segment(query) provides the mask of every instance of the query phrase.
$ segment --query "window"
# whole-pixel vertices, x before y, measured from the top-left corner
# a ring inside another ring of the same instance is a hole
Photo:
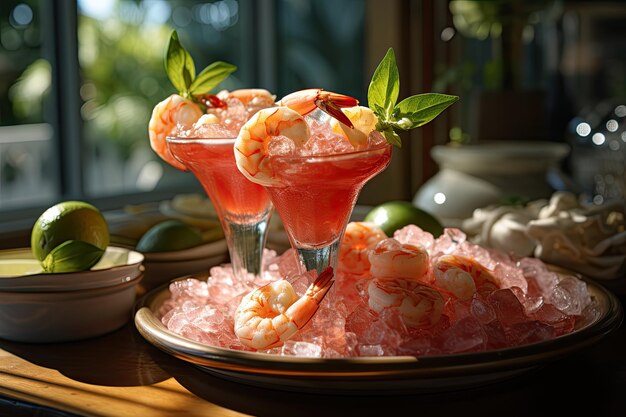
[[[163,69],[163,55],[171,30],[175,28],[200,69],[216,59],[236,64],[238,71],[223,84],[223,88],[265,87],[279,96],[300,88],[322,86],[355,95],[363,95],[363,36],[365,3],[358,0],[344,1],[339,7],[333,0],[311,1],[278,0],[261,2],[230,0],[85,0],[54,2],[39,0],[6,0],[0,7],[0,212],[0,231],[27,230],[43,209],[61,200],[80,199],[92,202],[102,209],[117,208],[133,203],[171,197],[178,192],[203,192],[192,175],[178,171],[160,160],[149,147],[147,128],[153,106],[174,92]],[[346,25],[345,12],[351,16]]]
[[[147,127],[153,107],[174,91],[167,78],[164,70],[163,57],[172,27],[177,29],[183,43],[195,59],[196,65],[201,68],[218,59],[233,63],[239,67],[250,66],[250,46],[246,41],[238,1],[222,0],[214,2],[110,1],[78,0],[78,52],[81,80],[80,90],[81,104],[80,112],[83,125],[83,149],[84,194],[90,198],[159,191],[190,184],[191,176],[163,163],[150,149],[147,139]],[[224,87],[233,88],[251,83],[243,74],[230,79]]]

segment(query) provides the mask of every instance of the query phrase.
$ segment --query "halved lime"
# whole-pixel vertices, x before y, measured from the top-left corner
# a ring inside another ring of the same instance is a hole
[[[80,201],[66,201],[55,205],[47,209],[36,221],[31,232],[31,247],[33,254],[47,272],[66,272],[86,270],[96,264],[109,244],[109,233],[108,226],[101,212],[91,204]],[[65,243],[70,241],[79,243]]]

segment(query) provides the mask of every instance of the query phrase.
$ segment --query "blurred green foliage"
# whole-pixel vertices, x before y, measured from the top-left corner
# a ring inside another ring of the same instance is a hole
[[[42,59],[40,21],[40,0],[1,0],[0,5],[0,126],[12,125],[26,123],[38,123],[44,120],[42,98],[48,93],[50,81],[45,79],[49,76],[49,63]],[[18,6],[29,11],[32,19],[27,23],[23,21],[16,21],[14,13]],[[28,96],[27,101],[20,98]]]
[[[112,141],[124,159],[128,156],[136,144],[147,145],[147,128],[152,109],[155,105],[174,91],[167,78],[164,68],[163,56],[171,30],[167,25],[154,25],[146,26],[125,23],[117,19],[111,19],[103,22],[84,15],[80,17],[78,38],[79,42],[79,60],[81,65],[83,81],[80,92],[84,103],[81,109],[81,114],[85,122],[85,137],[97,148],[99,143]]]

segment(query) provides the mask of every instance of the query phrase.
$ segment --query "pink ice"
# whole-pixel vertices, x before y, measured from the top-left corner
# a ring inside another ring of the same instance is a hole
[[[283,346],[264,351],[272,354],[294,356],[332,358],[363,356],[436,355],[483,351],[539,342],[572,332],[577,320],[596,311],[584,282],[573,276],[558,275],[536,258],[514,258],[497,251],[485,249],[469,242],[459,229],[446,229],[441,237],[436,238],[412,224],[396,232],[394,237],[401,242],[425,246],[433,262],[445,253],[473,258],[492,271],[500,283],[499,288],[487,294],[477,292],[470,300],[461,300],[431,285],[441,293],[445,301],[443,313],[436,323],[427,327],[413,328],[406,325],[399,310],[390,307],[378,313],[368,307],[367,284],[372,276],[364,275],[354,276],[340,272],[335,277],[335,284],[310,322]],[[159,311],[162,322],[172,331],[190,339],[214,346],[240,350],[251,350],[240,343],[234,333],[233,314],[244,295],[269,282],[283,278],[291,282],[299,295],[303,294],[313,278],[298,273],[298,260],[295,251],[291,249],[280,255],[266,249],[264,256],[266,270],[263,276],[253,281],[240,282],[234,278],[229,264],[212,268],[206,281],[190,278],[175,281],[170,284],[171,297]]]

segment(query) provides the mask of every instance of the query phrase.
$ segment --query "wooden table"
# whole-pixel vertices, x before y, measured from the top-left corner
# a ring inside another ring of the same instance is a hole
[[[375,416],[418,415],[497,416],[556,415],[625,416],[626,412],[626,330],[624,325],[616,332],[589,348],[549,364],[542,368],[500,383],[460,391],[425,394],[370,396],[320,395],[284,392],[238,384],[207,374],[194,366],[165,354],[146,342],[130,324],[109,335],[79,342],[52,344],[25,344],[0,341],[0,416],[86,416],[90,417],[233,416],[251,415],[268,416]],[[620,297],[623,306],[626,297]]]

